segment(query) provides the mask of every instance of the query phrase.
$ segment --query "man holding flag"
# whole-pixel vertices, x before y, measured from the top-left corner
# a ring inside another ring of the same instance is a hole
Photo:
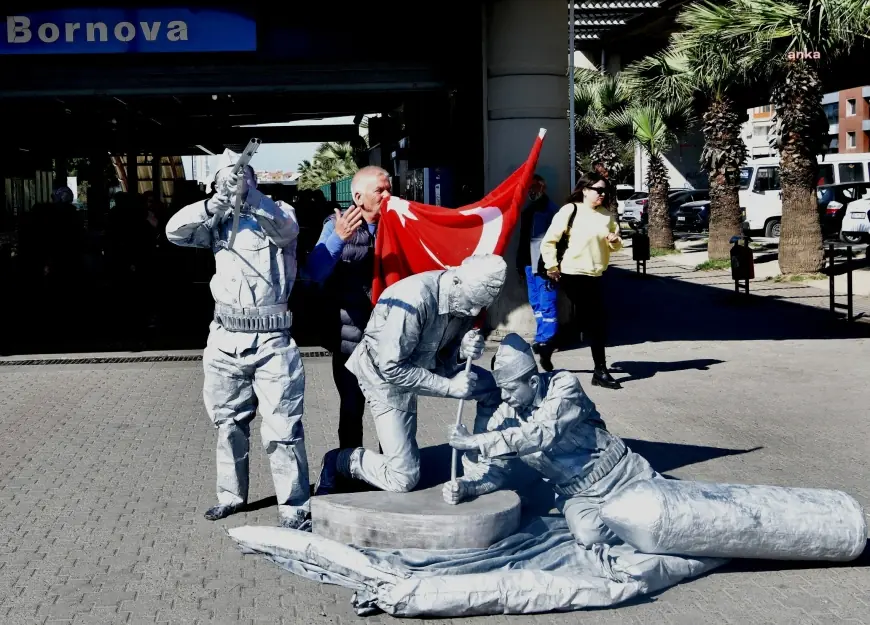
[[[373,415],[383,454],[378,454],[361,448],[332,450],[325,455],[315,495],[329,494],[342,486],[341,481],[353,477],[387,491],[406,492],[414,488],[420,478],[419,453],[416,442],[416,395],[424,395],[467,399],[495,391],[492,375],[479,367],[459,374],[467,358],[478,359],[483,351],[483,338],[471,329],[482,310],[492,305],[504,285],[507,263],[500,257],[510,240],[533,175],[546,131],[542,128],[527,159],[509,178],[476,204],[456,209],[430,206],[391,196],[382,208],[380,228],[375,247],[375,273],[371,299],[376,305],[361,342],[349,359],[346,367],[356,375]]]

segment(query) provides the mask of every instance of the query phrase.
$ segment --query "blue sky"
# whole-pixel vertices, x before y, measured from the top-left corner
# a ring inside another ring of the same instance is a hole
[[[297,171],[299,163],[306,159],[310,160],[320,143],[296,143],[294,144],[263,144],[252,159],[252,164],[255,170],[266,171]],[[280,124],[270,124],[267,126],[327,125],[346,124],[353,124],[353,117],[339,117],[316,120],[309,120]]]

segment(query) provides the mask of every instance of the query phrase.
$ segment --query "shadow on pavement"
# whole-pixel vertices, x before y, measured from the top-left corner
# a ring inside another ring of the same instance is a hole
[[[451,471],[452,449],[446,442],[436,446],[431,446],[420,449],[421,475],[420,481],[414,490],[424,490],[445,483],[451,479]],[[458,470],[457,475],[462,476],[461,460],[457,462]]]
[[[734,449],[650,441],[626,438],[625,443],[634,451],[647,459],[656,471],[662,473],[713,459],[749,453],[762,449],[762,447],[747,449]],[[421,467],[421,479],[415,490],[423,490],[449,481],[451,477],[451,456],[452,448],[446,443],[420,449]],[[459,468],[458,475],[462,475],[461,464]]]
[[[715,572],[720,573],[727,573],[764,572],[814,569],[843,568],[870,568],[870,540],[868,540],[862,555],[855,560],[848,562],[802,561],[762,560],[755,560],[743,559],[733,560]]]
[[[277,499],[275,496],[271,496],[252,502],[248,503],[245,507],[243,511],[246,512],[251,512],[271,507],[277,507]]]
[[[767,296],[737,296],[733,291],[688,281],[640,275],[623,268],[613,267],[603,276],[608,317],[609,345],[631,345],[652,342],[677,341],[729,341],[852,338],[870,338],[870,324],[850,323],[835,318],[829,310]],[[576,338],[569,335],[564,342],[564,349],[581,346]],[[691,270],[673,267],[673,276],[692,275]]]
[[[624,441],[631,450],[647,459],[654,469],[660,473],[674,470],[713,459],[750,453],[764,449],[760,446],[748,449],[733,449],[672,443],[648,441],[626,438]]]
[[[725,361],[714,359],[697,359],[691,360],[672,362],[642,361],[623,361],[615,362],[610,365],[610,371],[617,376],[617,380],[622,383],[652,378],[658,373],[667,373],[694,369],[706,371],[713,365],[721,364]],[[593,374],[593,370],[568,370],[572,373],[578,374],[583,373]],[[621,372],[628,375],[624,377],[618,376]]]

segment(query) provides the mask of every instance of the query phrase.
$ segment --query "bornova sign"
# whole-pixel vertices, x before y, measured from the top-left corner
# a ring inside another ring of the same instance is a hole
[[[141,52],[199,52],[256,51],[256,23],[252,18],[232,12],[213,10],[155,8],[151,9],[84,9],[26,13],[6,16],[6,37],[0,44],[0,54],[75,54]]]

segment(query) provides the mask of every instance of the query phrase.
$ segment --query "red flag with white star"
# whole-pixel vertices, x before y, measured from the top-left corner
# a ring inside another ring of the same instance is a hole
[[[459,266],[465,258],[477,254],[502,254],[509,241],[517,222],[536,167],[546,130],[542,128],[526,161],[508,178],[479,202],[455,209],[429,205],[393,197],[382,208],[375,248],[374,274],[372,302],[376,303],[384,289],[405,277],[427,271]]]

